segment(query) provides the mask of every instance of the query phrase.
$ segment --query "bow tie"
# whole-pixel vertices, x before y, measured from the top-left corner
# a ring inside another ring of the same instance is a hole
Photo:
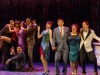
[[[84,32],[88,32],[87,29],[86,31],[82,31]]]

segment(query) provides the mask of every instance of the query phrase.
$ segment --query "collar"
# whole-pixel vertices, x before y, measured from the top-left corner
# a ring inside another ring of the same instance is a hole
[[[61,28],[59,25],[59,29],[62,29],[64,28],[64,26]]]
[[[31,22],[28,26],[27,24],[28,27],[31,26]]]
[[[83,28],[83,32],[87,32],[90,30],[88,29],[85,31],[84,30]]]

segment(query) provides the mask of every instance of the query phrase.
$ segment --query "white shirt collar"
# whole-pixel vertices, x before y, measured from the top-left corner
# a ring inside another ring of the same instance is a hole
[[[62,29],[63,31],[64,26],[61,28],[59,25],[59,29]]]

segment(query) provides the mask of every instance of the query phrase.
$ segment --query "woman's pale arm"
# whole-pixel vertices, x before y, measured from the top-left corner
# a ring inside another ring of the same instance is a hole
[[[38,28],[38,33],[37,37],[39,38],[43,37],[40,35],[40,26],[36,27]]]
[[[10,25],[9,27],[9,30],[11,33],[16,31],[15,30],[11,30]]]
[[[50,28],[49,32],[50,36],[50,42],[52,45],[52,30]]]

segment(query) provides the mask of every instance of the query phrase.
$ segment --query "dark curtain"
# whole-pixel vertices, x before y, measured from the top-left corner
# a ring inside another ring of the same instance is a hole
[[[41,26],[41,30],[43,30],[45,25],[46,21],[50,20],[53,21],[54,25],[53,25],[52,29],[56,27],[57,27],[57,19],[61,17],[62,18],[65,20],[65,26],[69,26],[69,28],[72,23],[78,23],[81,28],[81,25],[82,21],[86,20],[89,21],[90,25],[90,28],[94,29],[97,35],[100,36],[100,29],[99,31],[100,27],[100,0],[2,0],[0,3],[0,29],[2,29],[3,28],[5,24],[9,23],[9,20],[13,19],[16,20],[24,20],[28,17],[32,17],[30,18],[35,19],[37,20],[37,24]],[[37,61],[40,60],[39,55],[39,49],[37,49],[36,48],[35,53],[37,53],[34,57]],[[55,52],[51,51],[51,61],[54,61],[54,53]],[[40,41],[38,41],[38,44],[40,44]],[[37,44],[36,47],[38,47],[39,48]]]

